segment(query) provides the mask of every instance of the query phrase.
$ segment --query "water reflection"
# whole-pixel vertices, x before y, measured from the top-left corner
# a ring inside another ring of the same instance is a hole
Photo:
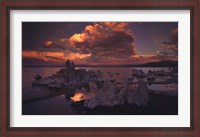
[[[45,77],[50,75],[58,71],[61,68],[23,68],[23,79],[22,86],[23,110],[23,114],[51,114],[53,113],[49,111],[57,111],[54,113],[59,114],[76,114],[76,113],[71,106],[71,101],[69,100],[79,101],[83,100],[87,98],[91,97],[91,95],[88,95],[88,91],[84,91],[84,93],[83,94],[83,89],[64,89],[66,90],[51,89],[44,87],[32,87],[31,83],[32,83],[34,76],[35,72],[41,74]],[[119,84],[119,87],[123,88],[123,84],[127,79],[128,76],[129,78],[129,82],[132,82],[133,84],[138,82],[138,79],[135,77],[129,77],[133,68],[84,68],[87,70],[92,69],[90,70],[96,71],[101,70],[104,74],[104,79],[111,79],[115,80],[115,82]],[[154,91],[164,92],[162,93],[165,94],[176,96],[178,95],[178,85],[177,83],[169,84],[153,84],[149,83],[148,88]],[[168,68],[134,68],[137,69],[141,69],[146,73],[150,70],[154,71],[163,70],[168,73]],[[151,82],[161,82],[171,78],[173,76],[161,76],[163,77],[158,77],[153,81]],[[78,90],[77,91],[74,96],[74,90]],[[146,78],[142,78],[143,80],[147,80]],[[54,108],[57,106],[59,109]]]

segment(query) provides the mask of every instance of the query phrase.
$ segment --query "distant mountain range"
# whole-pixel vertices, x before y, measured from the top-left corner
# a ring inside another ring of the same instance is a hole
[[[153,62],[151,62],[143,64],[128,64],[112,65],[106,65],[104,64],[100,65],[96,65],[80,64],[75,66],[78,67],[178,67],[178,61],[166,60],[165,61]],[[64,65],[59,65],[61,64],[56,65],[52,65],[44,63],[42,64],[44,65],[26,64],[27,65],[23,64],[23,67],[64,67]]]
[[[166,60],[167,61],[153,62],[148,63],[144,64],[138,66],[142,67],[178,67],[178,61]]]
[[[178,61],[166,60],[167,61],[152,62],[147,63],[143,64],[128,64],[112,65],[75,65],[78,67],[178,67]]]

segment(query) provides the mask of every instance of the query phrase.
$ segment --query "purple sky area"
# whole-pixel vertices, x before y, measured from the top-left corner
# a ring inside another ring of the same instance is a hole
[[[141,64],[151,62],[166,60],[178,60],[178,22],[22,22],[22,48],[23,52],[22,57],[23,61],[23,65],[43,65],[47,64],[56,65],[62,64],[67,59],[73,60],[77,64],[91,64],[95,65],[106,64]]]

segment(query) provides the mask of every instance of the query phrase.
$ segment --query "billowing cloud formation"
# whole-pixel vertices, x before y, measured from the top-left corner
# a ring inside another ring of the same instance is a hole
[[[22,52],[22,57],[25,58],[31,58],[40,59],[46,61],[61,61],[69,59],[72,60],[78,60],[86,58],[90,56],[92,54],[88,54],[72,53],[66,54],[62,52],[44,52],[34,51],[26,50]]]
[[[124,31],[126,26],[128,25],[128,23],[122,22],[103,22],[103,24],[104,24],[114,31]]]
[[[117,22],[103,22],[101,23],[95,23],[94,25],[90,25],[86,26],[82,33],[76,34],[75,34],[69,38],[69,42],[68,45],[73,47],[80,53],[91,53],[92,55],[88,60],[94,61],[96,60],[101,61],[105,56],[108,60],[108,58],[112,58],[119,59],[126,58],[135,54],[135,47],[133,43],[134,39],[134,37],[129,31],[126,27],[129,23]]]
[[[135,28],[135,31],[133,30],[132,23],[124,22],[99,22],[95,23],[85,23],[77,25],[76,23],[68,24],[70,25],[70,29],[73,28],[68,35],[62,35],[50,37],[46,37],[44,41],[42,39],[40,42],[40,47],[31,50],[23,50],[23,58],[32,58],[50,62],[51,61],[58,62],[62,62],[67,59],[73,60],[77,64],[92,64],[96,65],[107,64],[140,64],[150,62],[165,60],[178,60],[178,28],[174,28],[170,33],[168,39],[162,43],[163,38],[159,37],[159,34],[152,38],[147,39],[142,33]],[[140,41],[146,41],[146,40],[151,42],[151,40],[158,40],[160,45],[154,49],[150,51],[148,46],[152,44],[145,43],[146,48],[139,48]],[[135,38],[132,32],[136,33],[139,32],[139,35],[137,35],[137,41],[137,46],[134,43]],[[145,32],[147,28],[141,28],[141,32]],[[138,52],[135,48],[138,47]],[[167,33],[163,36],[166,37]],[[67,31],[67,29],[61,31]],[[76,33],[80,31],[82,33]],[[140,49],[144,49],[144,52]],[[170,27],[167,31],[171,29]],[[142,55],[141,53],[146,53]],[[151,32],[155,30],[151,30]]]

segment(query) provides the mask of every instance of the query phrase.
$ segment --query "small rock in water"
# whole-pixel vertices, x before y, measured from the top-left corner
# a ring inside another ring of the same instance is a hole
[[[38,80],[42,78],[40,74],[36,73],[35,78],[35,80]]]

